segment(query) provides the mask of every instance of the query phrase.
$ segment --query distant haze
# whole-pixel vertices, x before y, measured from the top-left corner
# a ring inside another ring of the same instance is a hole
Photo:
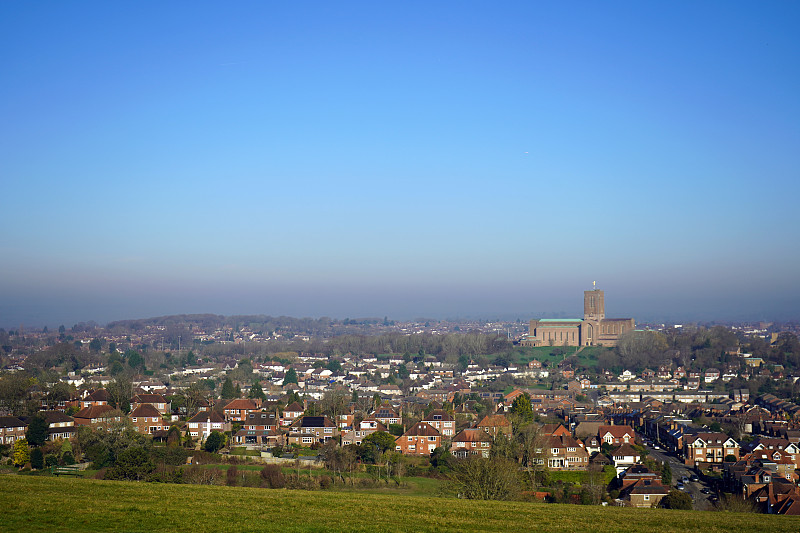
[[[0,214],[0,327],[37,326],[191,313],[395,318],[582,316],[582,293],[595,279],[606,292],[607,316],[652,321],[790,320],[800,318],[800,149],[800,40],[797,36],[800,3],[567,3],[509,2],[498,5],[444,1],[431,3],[204,3],[159,5],[157,17],[150,5],[3,2],[0,6],[0,181],[4,200]]]

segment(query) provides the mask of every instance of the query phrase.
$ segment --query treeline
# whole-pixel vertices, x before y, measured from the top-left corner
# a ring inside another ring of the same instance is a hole
[[[744,367],[743,359],[736,353],[737,349],[744,353],[749,353],[756,357],[760,357],[768,364],[778,364],[788,368],[800,368],[800,342],[794,334],[787,332],[780,333],[774,345],[761,337],[751,337],[738,334],[722,326],[715,326],[710,328],[703,327],[672,329],[664,332],[644,331],[633,331],[623,335],[615,348],[601,351],[597,356],[597,368],[603,370],[620,371],[625,368],[636,372],[649,368],[655,370],[662,365],[675,365],[690,369],[702,370],[731,363]],[[577,357],[567,361],[577,363]]]

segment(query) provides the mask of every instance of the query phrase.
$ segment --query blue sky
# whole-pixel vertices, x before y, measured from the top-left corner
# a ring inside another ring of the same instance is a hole
[[[798,180],[800,172],[800,6],[791,2],[565,3],[512,2],[305,3],[49,3],[4,2],[0,8],[0,179],[3,185],[0,326],[37,325],[198,312],[317,316],[457,317],[582,312],[582,292],[595,280],[607,291],[607,314],[651,320],[800,319]]]

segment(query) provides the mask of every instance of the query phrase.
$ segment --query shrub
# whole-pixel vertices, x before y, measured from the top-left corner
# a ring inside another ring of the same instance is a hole
[[[265,465],[260,473],[261,481],[261,487],[266,488],[284,488],[286,485],[286,479],[279,465]]]
[[[30,454],[31,465],[33,469],[40,470],[44,468],[44,456],[42,451],[40,447],[34,447]]]
[[[226,473],[226,484],[229,486],[236,486],[238,482],[238,469],[235,465],[229,467]]]
[[[218,468],[206,468],[195,465],[183,470],[183,482],[191,484],[210,485],[223,485],[224,472]]]

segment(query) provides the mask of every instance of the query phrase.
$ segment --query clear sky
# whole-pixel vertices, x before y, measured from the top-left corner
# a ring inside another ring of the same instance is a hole
[[[0,3],[0,229],[0,327],[33,326],[197,312],[346,317],[529,317],[544,313],[582,314],[582,293],[595,279],[606,292],[607,315],[650,320],[800,319],[800,31],[800,5],[796,2],[81,2],[6,2]]]

